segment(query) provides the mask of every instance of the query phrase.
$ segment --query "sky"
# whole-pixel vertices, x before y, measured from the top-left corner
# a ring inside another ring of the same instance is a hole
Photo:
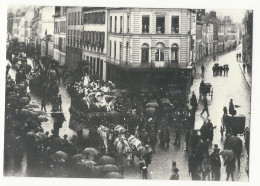
[[[245,15],[246,10],[238,9],[236,10],[232,9],[234,10],[228,9],[216,9],[218,10],[210,9],[205,10],[208,12],[212,10],[216,11],[217,12],[217,16],[222,16],[220,17],[226,16],[230,16],[232,20],[236,23],[241,23]],[[19,6],[11,6],[13,7],[7,7],[9,8],[13,8],[11,9],[15,10],[19,8],[21,7]]]
[[[233,10],[229,9],[216,9],[218,10],[213,10],[217,12],[217,17],[219,17],[230,16],[234,23],[241,23],[243,19],[245,16],[246,10],[239,9],[235,10],[231,9]],[[206,11],[208,12],[214,9],[211,9]]]

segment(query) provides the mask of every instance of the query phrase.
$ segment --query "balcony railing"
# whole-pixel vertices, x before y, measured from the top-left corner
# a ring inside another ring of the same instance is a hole
[[[121,67],[128,68],[141,68],[145,69],[150,68],[185,68],[189,65],[186,63],[180,63],[172,61],[172,63],[170,60],[164,61],[155,61],[153,60],[147,63],[136,63],[132,62],[132,63],[125,61],[115,59],[111,58],[107,58],[107,62],[111,64],[113,64]]]

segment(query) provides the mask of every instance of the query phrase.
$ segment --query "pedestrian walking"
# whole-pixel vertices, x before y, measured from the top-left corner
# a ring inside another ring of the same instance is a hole
[[[229,69],[229,67],[227,65],[225,68],[226,75],[228,75]]]
[[[41,104],[41,111],[43,111],[43,108],[46,114],[46,103],[45,98],[43,98]]]
[[[180,131],[179,127],[175,126],[175,132],[176,130],[175,136],[175,140],[174,145],[176,145],[180,146],[181,136],[181,129]]]
[[[186,133],[186,138],[185,136],[186,143],[186,147],[185,151],[188,151],[189,150],[189,146],[191,135],[191,134],[190,130],[187,130]]]
[[[179,173],[178,175],[179,169],[177,168],[175,168],[172,175],[171,174],[170,180],[179,180]]]
[[[209,181],[210,179],[211,165],[211,163],[208,155],[205,155],[205,157],[202,162],[202,180],[205,180],[206,178],[207,176]]]
[[[239,54],[237,52],[236,57],[237,62],[238,60]]]
[[[57,100],[57,102],[59,106],[60,111],[62,111],[62,101],[61,94],[59,94],[59,96]]]
[[[224,165],[225,167],[226,165],[226,172],[227,174],[226,181],[228,181],[230,176],[231,176],[232,181],[234,181],[234,177],[235,165],[235,157],[228,157],[225,162]]]
[[[201,65],[202,77],[204,77],[204,73],[205,69],[204,64]]]
[[[189,171],[189,175],[191,175],[193,181],[194,180],[198,180],[198,175],[199,177],[198,172],[198,161],[196,156],[196,152],[194,150],[189,157],[188,163]]]
[[[213,125],[210,119],[209,118],[207,125],[208,130],[209,134],[208,133],[208,138],[210,142],[210,145],[212,143],[214,135],[213,129],[214,129]]]
[[[239,53],[239,61],[241,61],[241,53]]]
[[[221,172],[220,171],[221,167],[221,163],[220,154],[219,156],[220,149],[219,149],[217,144],[214,144],[214,148],[213,151],[210,156],[211,165],[212,175],[212,180],[216,181],[220,181]]]
[[[243,65],[243,72],[245,73],[246,64],[244,62]]]
[[[208,110],[208,104],[206,96],[203,101],[203,106],[204,106],[202,111],[200,115],[202,116],[202,115],[206,110],[207,116],[207,117],[210,116]]]
[[[204,98],[205,87],[205,84],[203,80],[202,80],[200,84],[199,90],[200,94],[200,99],[203,95]]]
[[[196,96],[193,90],[192,95],[190,101],[190,105],[192,106],[192,110],[195,111],[197,110],[198,105]]]

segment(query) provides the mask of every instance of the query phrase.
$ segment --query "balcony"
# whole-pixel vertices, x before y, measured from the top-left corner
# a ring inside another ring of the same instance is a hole
[[[107,58],[107,60],[106,62],[123,68],[136,69],[146,69],[150,68],[157,69],[176,68],[187,68],[188,66],[188,64],[186,63],[180,63],[168,61],[163,61],[157,62],[153,60],[148,63],[132,63],[124,61],[116,60],[112,58]]]

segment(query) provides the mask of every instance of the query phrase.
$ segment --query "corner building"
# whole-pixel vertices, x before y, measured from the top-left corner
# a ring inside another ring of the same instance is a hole
[[[148,87],[154,86],[168,88],[173,96],[181,99],[183,103],[187,98],[192,80],[191,75],[192,69],[190,65],[190,54],[192,43],[191,28],[192,30],[192,11],[185,9],[159,9],[137,8],[114,8],[108,10],[108,34],[107,49],[106,72],[106,78],[113,81],[123,88],[135,86]]]

